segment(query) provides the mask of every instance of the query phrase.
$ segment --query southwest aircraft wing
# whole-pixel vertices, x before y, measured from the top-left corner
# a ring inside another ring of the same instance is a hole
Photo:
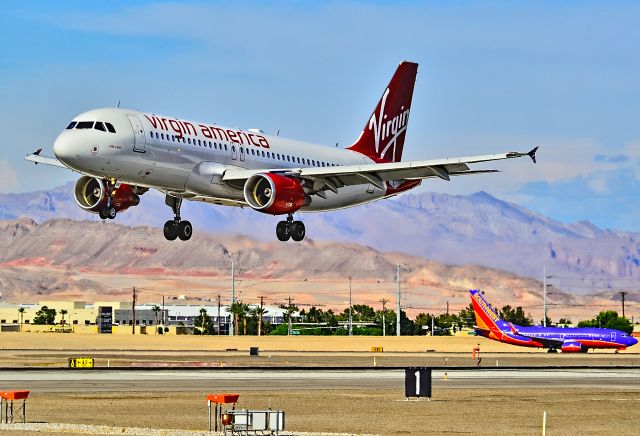
[[[470,170],[468,164],[516,158],[528,156],[536,163],[536,147],[528,153],[512,152],[468,157],[421,161],[399,162],[327,167],[273,169],[261,170],[230,169],[225,171],[222,180],[226,182],[243,181],[258,173],[276,173],[288,176],[306,179],[324,184],[324,188],[336,192],[339,187],[369,183],[380,189],[385,189],[385,182],[395,180],[415,180],[438,177],[447,181],[453,176],[498,172],[495,170]]]
[[[540,337],[536,336],[530,336],[518,331],[517,335],[533,340],[542,344],[546,348],[560,349],[565,341],[559,339],[545,338]]]

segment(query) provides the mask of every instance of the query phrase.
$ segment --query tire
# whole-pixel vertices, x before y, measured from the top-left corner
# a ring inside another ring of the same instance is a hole
[[[276,227],[276,233],[277,239],[283,242],[287,241],[291,238],[290,232],[290,228],[289,224],[285,221],[279,221]]]
[[[102,220],[106,220],[107,218],[107,216],[106,209],[101,209],[99,212],[99,216]]]
[[[112,206],[106,209],[106,214],[108,219],[115,219],[117,214],[117,210]]]
[[[305,226],[303,222],[299,221],[295,221],[291,224],[290,229],[290,234],[292,239],[297,242],[301,241],[304,239],[306,232]]]
[[[174,221],[171,220],[166,222],[163,229],[164,236],[167,240],[171,241],[175,240],[178,236],[179,228],[179,224]]]
[[[193,231],[191,223],[188,221],[181,221],[178,227],[178,236],[182,241],[186,241],[190,239],[192,235]]]

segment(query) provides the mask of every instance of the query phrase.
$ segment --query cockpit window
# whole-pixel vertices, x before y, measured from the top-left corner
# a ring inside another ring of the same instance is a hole
[[[116,133],[116,131],[112,124],[110,123],[105,123],[107,130],[111,133]]]
[[[73,129],[77,123],[74,121],[72,121],[67,127],[66,129]]]
[[[82,122],[78,122],[75,128],[78,129],[89,129],[93,128],[94,122],[92,121],[80,121]]]
[[[106,130],[103,123],[101,122],[96,122],[94,126],[94,129],[102,131],[106,131]]]

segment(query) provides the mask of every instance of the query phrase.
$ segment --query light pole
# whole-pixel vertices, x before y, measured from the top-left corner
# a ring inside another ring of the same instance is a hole
[[[382,303],[383,310],[382,311],[382,329],[383,337],[387,336],[386,335],[386,303],[389,301],[383,298],[383,299],[379,301]]]
[[[622,318],[625,318],[625,296],[629,293],[625,291],[620,291],[619,294],[621,295],[622,311]]]
[[[352,322],[352,278],[353,277],[349,276],[349,326],[348,335],[351,336],[353,335]]]
[[[551,276],[546,274],[546,267],[547,266],[543,267],[543,326],[546,327],[547,325],[547,287],[551,287],[553,285],[547,284],[547,279],[551,278]]]

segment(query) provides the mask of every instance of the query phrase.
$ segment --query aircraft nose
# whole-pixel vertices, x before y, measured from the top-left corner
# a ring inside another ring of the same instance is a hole
[[[632,346],[638,343],[638,339],[634,337],[629,337],[629,346]]]
[[[65,163],[72,159],[77,157],[77,154],[72,142],[68,136],[63,133],[56,139],[54,143],[53,148],[54,153],[58,160]]]

